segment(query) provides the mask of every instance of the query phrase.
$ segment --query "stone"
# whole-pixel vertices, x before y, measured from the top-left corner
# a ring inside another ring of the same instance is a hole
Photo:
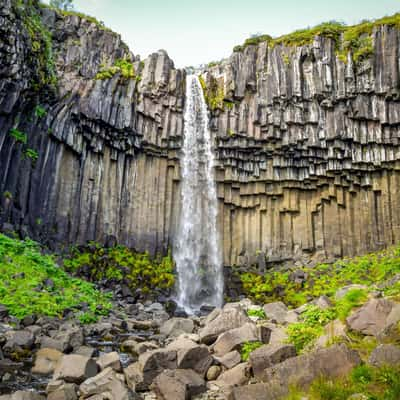
[[[92,358],[95,355],[96,351],[97,350],[92,347],[88,346],[79,346],[74,352],[74,354],[77,354]]]
[[[283,302],[272,302],[274,303],[269,303],[264,305],[264,311],[268,319],[279,324],[281,324],[285,323],[285,320],[288,312],[288,308],[286,306]]]
[[[5,333],[6,342],[3,348],[4,352],[12,352],[18,349],[23,349],[28,350],[32,348],[35,340],[35,336],[31,332],[27,330],[18,330],[16,331],[9,331]]]
[[[376,347],[372,352],[369,358],[368,362],[372,365],[379,367],[387,365],[393,366],[400,365],[400,347],[396,345],[390,344],[381,344]]]
[[[287,393],[287,388],[283,387],[273,387],[265,383],[257,383],[238,387],[234,387],[229,395],[228,400],[279,400],[283,398]]]
[[[34,392],[30,391],[15,391],[12,395],[0,396],[0,400],[45,400],[45,397]]]
[[[179,338],[169,344],[166,348],[168,350],[176,351],[177,355],[177,368],[182,369],[193,369],[198,373],[203,376],[207,371],[213,360],[211,355],[207,346],[198,344],[189,339],[183,337],[179,337]]]
[[[216,380],[221,373],[221,367],[216,365],[212,365],[208,370],[206,375],[206,379],[209,381]]]
[[[245,312],[240,308],[230,308],[220,311],[212,312],[213,316],[208,318],[205,323],[205,326],[201,329],[199,333],[201,342],[206,344],[210,344],[216,340],[219,335],[231,329],[238,328],[246,323],[251,321]]]
[[[184,370],[180,369],[168,370],[164,371],[156,377],[152,386],[153,390],[164,400],[185,400],[190,399],[206,390],[205,382],[195,371],[188,369]]]
[[[357,352],[348,348],[344,344],[340,344],[295,357],[291,357],[280,363],[266,369],[259,375],[259,379],[274,387],[284,387],[287,391],[290,386],[295,386],[301,389],[307,389],[312,382],[317,378],[321,376],[332,379],[345,376],[355,367],[362,362]]]
[[[371,299],[360,308],[351,314],[346,320],[349,329],[362,334],[376,336],[386,327],[386,320],[390,313],[393,307],[393,302],[386,299]]]
[[[49,375],[53,373],[55,369],[57,364],[63,355],[64,354],[55,349],[42,348],[38,350],[38,351],[35,355],[35,362],[32,371],[33,374],[44,375]]]
[[[250,353],[249,358],[249,362],[252,368],[253,374],[257,377],[262,376],[262,374],[265,369],[282,362],[287,359],[296,356],[296,350],[294,346],[289,344],[268,344],[258,348]]]
[[[47,399],[48,400],[76,400],[78,399],[77,392],[77,386],[74,384],[61,382],[61,384],[53,391],[48,392]]]
[[[79,387],[81,398],[91,398],[91,396],[102,395],[102,398],[110,400],[129,400],[130,398],[129,392],[125,384],[124,376],[118,373],[110,367],[107,367],[97,375],[86,380]]]
[[[349,292],[353,290],[364,290],[368,289],[367,286],[359,284],[351,284],[346,286],[345,286],[337,290],[335,294],[335,298],[336,300],[340,300]]]
[[[252,323],[246,323],[240,327],[232,329],[221,334],[216,341],[213,346],[214,353],[218,356],[222,356],[230,351],[239,349],[243,343],[260,341],[260,333],[256,325]]]
[[[59,361],[56,366],[53,377],[54,380],[63,380],[67,382],[80,384],[82,382],[86,379],[94,376],[97,374],[98,368],[96,362],[91,358],[75,354],[71,354],[69,355],[64,355]]]
[[[120,359],[119,354],[116,352],[109,352],[111,353],[106,353],[101,355],[98,359],[97,362],[98,367],[99,366],[100,370],[103,370],[109,367],[118,372],[122,371]]]
[[[250,368],[249,363],[245,362],[237,365],[231,369],[225,371],[220,375],[216,381],[216,384],[224,388],[243,385],[249,381],[250,375]]]
[[[346,342],[350,341],[350,340],[347,334],[347,330],[346,326],[341,320],[335,320],[328,323],[324,328],[324,334],[322,335],[316,340],[315,345],[318,348],[325,347],[333,343],[339,339],[340,340]]]
[[[237,365],[241,362],[241,356],[239,352],[235,350],[228,353],[221,357],[214,356],[215,360],[227,369],[230,369]]]
[[[167,336],[171,336],[176,337],[184,333],[192,333],[194,329],[194,324],[193,320],[186,318],[171,318],[165,322],[160,328],[160,333]]]

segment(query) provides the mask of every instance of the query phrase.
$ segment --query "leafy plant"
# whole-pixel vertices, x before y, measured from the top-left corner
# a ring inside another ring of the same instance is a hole
[[[23,241],[0,234],[0,273],[2,278],[0,282],[0,303],[7,307],[11,315],[20,318],[30,315],[62,316],[64,309],[69,309],[78,311],[83,303],[87,304],[89,310],[96,318],[100,315],[107,314],[111,307],[108,298],[96,289],[92,284],[70,276],[56,264],[52,256],[42,254],[39,244],[28,239]],[[52,281],[53,285],[45,285],[48,280]]]
[[[96,75],[95,79],[99,80],[103,80],[110,79],[115,75],[119,73],[124,79],[135,79],[138,81],[142,78],[136,74],[134,67],[132,63],[126,59],[119,59],[115,61],[114,66],[107,67],[102,65],[100,70]]]
[[[11,200],[13,197],[11,192],[10,191],[7,191],[3,192],[3,197],[6,199]]]
[[[26,148],[23,152],[24,158],[28,158],[31,160],[33,164],[35,164],[39,156],[37,151],[33,149],[30,148]]]
[[[263,343],[258,341],[253,341],[255,342],[247,342],[242,345],[241,352],[241,357],[242,361],[247,361],[249,357],[251,352],[252,352],[263,345]]]
[[[266,317],[266,315],[263,309],[251,309],[247,310],[247,315],[250,316],[258,317],[262,319],[265,319]]]
[[[13,128],[9,130],[9,135],[14,138],[14,140],[18,143],[26,144],[27,142],[27,135],[23,132],[17,129],[18,128]]]
[[[46,109],[42,106],[41,105],[37,105],[34,110],[34,113],[36,117],[40,119],[46,116],[47,114],[47,113]]]

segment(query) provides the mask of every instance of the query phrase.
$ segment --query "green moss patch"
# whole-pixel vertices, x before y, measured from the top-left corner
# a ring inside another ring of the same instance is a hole
[[[56,264],[53,256],[42,254],[39,244],[33,241],[13,239],[0,233],[0,274],[2,278],[0,282],[0,303],[7,307],[11,315],[20,318],[30,315],[62,316],[64,310],[69,309],[79,311],[83,302],[87,305],[87,310],[85,315],[90,316],[92,321],[96,320],[98,316],[108,313],[111,307],[108,297],[96,290],[93,284],[84,281],[70,276]]]
[[[120,74],[122,78],[127,79],[135,79],[138,81],[142,78],[136,74],[133,64],[129,61],[125,59],[119,59],[115,61],[114,65],[109,67],[102,65],[99,71],[94,78],[97,80],[103,80],[110,79],[116,75],[116,74]]]

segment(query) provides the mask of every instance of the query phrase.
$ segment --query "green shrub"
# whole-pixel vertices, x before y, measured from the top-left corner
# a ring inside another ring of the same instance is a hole
[[[37,105],[34,110],[34,113],[36,117],[40,119],[46,116],[47,114],[47,113],[46,109],[42,106],[41,105]]]
[[[89,268],[88,277],[90,280],[96,282],[104,279],[120,281],[126,279],[132,289],[140,289],[144,293],[151,293],[156,290],[166,290],[172,288],[175,282],[173,271],[174,266],[172,258],[170,254],[165,257],[158,257],[154,260],[146,253],[137,253],[124,246],[118,246],[110,248],[104,248],[98,244],[93,242],[86,248],[78,250],[74,250],[71,257],[64,260],[64,265],[67,270],[73,273],[80,274]]]
[[[23,158],[29,158],[32,162],[32,163],[34,166],[39,156],[38,152],[35,150],[30,148],[26,148],[23,152]]]
[[[61,316],[65,309],[70,309],[78,311],[82,303],[86,303],[92,315],[97,316],[107,314],[111,307],[108,298],[100,292],[91,284],[80,279],[70,277],[56,264],[53,257],[49,255],[43,255],[38,244],[28,239],[23,241],[0,234],[0,273],[2,278],[0,282],[0,303],[7,307],[11,315],[20,318],[34,314],[52,316]],[[54,285],[45,285],[46,280],[52,280]]]
[[[251,352],[252,352],[263,345],[263,343],[258,341],[254,341],[256,342],[247,342],[242,345],[241,350],[241,357],[242,361],[247,361],[249,357]]]
[[[202,76],[199,76],[199,80],[204,93],[204,97],[209,109],[212,111],[219,109],[223,110],[225,105],[224,98],[224,88],[222,83],[217,79],[214,76],[210,75],[208,79],[207,84]]]
[[[119,74],[125,79],[135,79],[138,81],[140,80],[140,76],[135,74],[135,70],[133,64],[129,61],[125,59],[119,59],[115,61],[114,66],[107,67],[103,65],[101,66],[100,70],[95,77],[96,80],[100,80],[111,79],[114,75]]]
[[[259,317],[261,319],[265,319],[266,317],[266,315],[263,309],[251,309],[247,310],[247,316]]]
[[[9,135],[14,138],[15,142],[25,144],[27,143],[27,134],[21,131],[16,128],[12,128],[9,132]]]

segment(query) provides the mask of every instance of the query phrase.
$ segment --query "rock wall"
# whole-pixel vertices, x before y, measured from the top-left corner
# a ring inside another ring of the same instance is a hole
[[[248,46],[217,66],[210,67],[203,76],[206,89],[214,86],[214,96],[222,102],[214,101],[211,125],[217,141],[218,169],[218,190],[220,201],[220,224],[223,236],[225,262],[229,265],[246,265],[258,262],[261,268],[265,267],[265,261],[272,263],[283,260],[305,262],[311,259],[323,259],[364,253],[400,241],[400,164],[399,131],[400,117],[399,88],[399,30],[393,27],[381,26],[373,30],[374,55],[356,64],[349,52],[346,64],[338,58],[334,40],[316,36],[312,44],[297,47],[269,46],[266,42]]]
[[[52,246],[96,240],[104,243],[117,241],[150,253],[166,252],[172,243],[180,210],[179,157],[182,142],[185,72],[177,69],[164,51],[153,54],[142,62],[130,52],[119,36],[89,18],[75,15],[62,15],[38,6],[37,0],[2,0],[0,11],[0,222],[2,229],[14,229]],[[215,83],[221,102],[211,109],[211,127],[216,143],[220,230],[223,241],[225,265],[249,265],[257,262],[262,269],[266,264],[284,261],[299,262],[363,253],[400,241],[399,56],[399,30],[384,25],[373,30],[374,53],[367,59],[355,64],[350,53],[346,62],[340,61],[332,39],[317,36],[312,44],[295,47],[269,46],[266,42],[246,47],[218,65],[207,69],[203,75],[206,88]],[[106,79],[97,79],[100,70],[114,66],[120,58],[132,61],[136,77],[125,78],[119,71]],[[52,36],[51,45],[54,63],[43,70],[47,58],[37,57],[44,42],[35,37],[48,30]],[[27,12],[41,26],[38,34],[27,19]],[[26,136],[26,143],[9,133],[12,128]],[[54,85],[46,78],[53,68],[58,80]],[[38,152],[37,160],[31,157],[28,150]],[[46,111],[38,114],[38,106]]]
[[[179,176],[178,150],[182,139],[182,108],[184,103],[185,73],[176,69],[166,53],[160,50],[142,62],[130,52],[119,36],[91,20],[72,15],[62,15],[27,1],[24,7],[18,7],[17,1],[2,1],[0,30],[2,39],[0,50],[0,180],[1,208],[0,221],[6,226],[23,232],[52,245],[93,240],[104,242],[117,240],[140,250],[148,250],[153,253],[166,251],[173,235],[179,210],[179,194],[177,187]],[[32,44],[35,39],[29,31],[29,21],[24,20],[24,9],[40,14],[44,29],[50,30],[57,77],[56,90],[46,87],[34,88],[31,83],[37,68],[32,59]],[[113,66],[117,59],[125,59],[133,61],[136,79],[125,79],[119,72],[109,79],[95,79],[101,68]],[[18,142],[9,133],[13,127],[27,135],[27,145]],[[36,163],[23,155],[27,148],[35,149],[39,156]],[[39,119],[34,111],[38,105],[46,109],[46,115]]]

